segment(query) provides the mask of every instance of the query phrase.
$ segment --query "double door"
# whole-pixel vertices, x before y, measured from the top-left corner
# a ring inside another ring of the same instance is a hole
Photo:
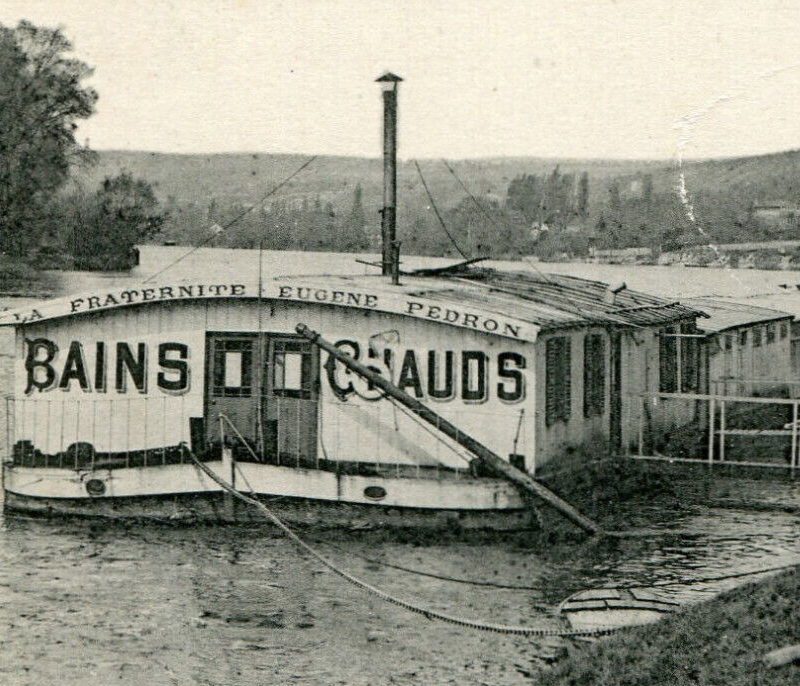
[[[279,463],[296,463],[316,459],[318,421],[319,356],[317,348],[304,339],[290,335],[266,333],[215,333],[207,334],[205,423],[207,439],[213,443],[219,441],[223,424],[226,437],[245,440],[261,460]]]

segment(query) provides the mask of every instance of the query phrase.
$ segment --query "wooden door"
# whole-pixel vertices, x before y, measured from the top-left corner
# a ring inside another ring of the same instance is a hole
[[[258,339],[254,334],[228,333],[208,333],[206,341],[206,434],[211,442],[219,441],[220,434],[220,415],[224,415],[248,441],[255,442],[256,434],[256,410],[258,389],[256,383]],[[235,433],[231,427],[226,425],[224,431],[226,436],[231,436]]]
[[[258,340],[255,334],[223,333],[208,333],[207,338],[207,346],[206,367],[207,371],[205,420],[207,439],[214,443],[220,439],[220,415],[224,415],[248,441],[255,442],[256,434],[256,410],[258,389],[256,383]],[[232,436],[235,432],[227,424],[224,429],[225,436]]]
[[[265,450],[280,462],[308,466],[316,460],[317,449],[319,369],[319,350],[309,342],[296,336],[268,335],[265,345],[266,356],[263,367],[263,384],[264,394],[262,406]]]

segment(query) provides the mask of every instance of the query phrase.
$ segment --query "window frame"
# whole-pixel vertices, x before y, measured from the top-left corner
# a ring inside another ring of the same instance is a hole
[[[253,372],[254,338],[250,337],[213,338],[213,347],[211,359],[212,367],[212,373],[211,394],[215,397],[252,397],[254,391]],[[230,386],[226,385],[227,353],[241,353],[241,376],[242,384],[238,386]],[[244,383],[249,379],[249,383]]]
[[[283,398],[310,399],[314,398],[314,352],[312,344],[306,341],[298,339],[276,339],[271,342],[269,354],[269,365],[272,372],[272,379],[271,392],[273,396]],[[287,354],[300,355],[300,388],[277,387],[277,370],[276,357],[281,356],[285,359]]]

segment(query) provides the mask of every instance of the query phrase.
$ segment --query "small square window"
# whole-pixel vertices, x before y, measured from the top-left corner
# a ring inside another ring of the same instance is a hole
[[[305,399],[312,398],[313,374],[312,368],[313,364],[311,344],[303,341],[289,340],[276,340],[273,344],[271,362],[272,360],[272,393],[277,396]]]
[[[302,390],[302,353],[275,353],[274,364],[275,380],[274,385],[275,389],[290,390]]]
[[[251,340],[235,339],[217,340],[214,345],[213,358],[213,395],[225,397],[245,397],[250,396],[252,388],[252,360],[253,348]]]
[[[224,371],[224,386],[227,388],[237,388],[243,386],[243,353],[240,351],[225,351],[223,363]]]

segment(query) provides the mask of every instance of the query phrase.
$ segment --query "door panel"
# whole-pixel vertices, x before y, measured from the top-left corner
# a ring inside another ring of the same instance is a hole
[[[254,409],[257,390],[255,386],[255,359],[257,338],[251,335],[219,334],[209,334],[207,340],[207,369],[206,416],[207,436],[212,442],[220,439],[220,414],[226,415],[244,436],[254,435]],[[225,427],[225,434],[231,434],[231,428]]]
[[[318,350],[310,342],[294,337],[270,336],[267,363],[264,368],[264,422],[276,428],[275,442],[280,459],[296,460],[300,458],[315,459],[317,446],[318,389],[319,361]]]

